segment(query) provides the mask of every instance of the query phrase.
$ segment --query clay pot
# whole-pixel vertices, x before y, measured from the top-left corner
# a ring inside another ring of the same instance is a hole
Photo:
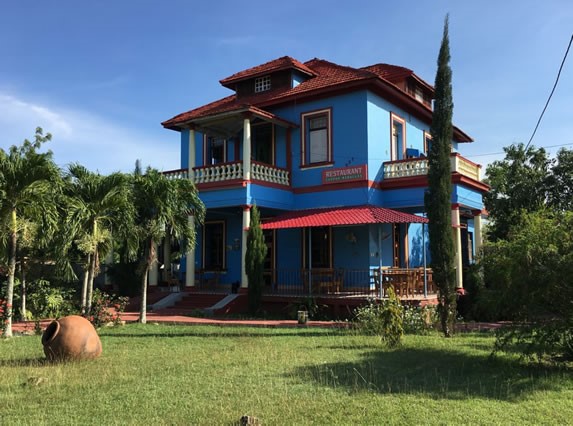
[[[45,354],[48,359],[54,361],[69,360],[90,359],[99,357],[102,351],[102,347],[100,339],[93,325],[86,319],[80,316],[72,315],[55,320],[47,326],[42,336],[42,342]]]

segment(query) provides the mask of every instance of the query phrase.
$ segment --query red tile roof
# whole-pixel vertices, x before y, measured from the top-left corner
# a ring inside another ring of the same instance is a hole
[[[380,63],[360,68],[362,69],[374,73],[380,77],[389,81],[395,83],[404,79],[404,78],[414,75],[413,71],[407,68],[393,65],[389,64]]]
[[[289,212],[270,219],[264,220],[261,225],[262,229],[275,229],[330,226],[353,225],[383,223],[429,223],[426,218],[407,213],[401,212],[395,210],[368,205],[363,206],[337,207],[302,210]]]
[[[282,57],[254,67],[241,71],[219,81],[224,87],[230,87],[234,83],[247,79],[286,69],[296,69],[310,76],[314,76],[315,72],[297,60],[288,56]]]
[[[268,107],[295,99],[299,102],[303,96],[314,96],[326,92],[366,84],[372,84],[387,93],[391,100],[403,102],[402,108],[407,110],[415,108],[424,119],[431,120],[432,110],[398,87],[395,83],[408,76],[412,76],[427,86],[431,91],[432,87],[418,77],[410,70],[406,68],[387,64],[377,64],[362,68],[343,66],[324,60],[315,58],[303,64],[290,57],[286,56],[237,73],[222,80],[221,83],[226,86],[234,82],[281,69],[294,68],[307,73],[310,77],[293,88],[285,87],[275,89],[238,98],[235,94],[178,115],[162,123],[165,128],[177,129],[182,125],[196,119],[231,111],[239,111],[252,106],[260,108]],[[472,141],[471,137],[454,126],[454,137],[460,142]]]

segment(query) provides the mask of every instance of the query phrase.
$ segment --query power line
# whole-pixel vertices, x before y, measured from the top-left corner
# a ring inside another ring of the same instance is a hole
[[[500,155],[505,153],[505,151],[501,151],[503,152],[498,152],[482,154],[476,154],[470,155],[464,154],[464,157],[470,158],[488,156],[496,155]],[[551,148],[569,146],[573,145],[573,141],[569,143],[560,144],[554,145],[540,146],[537,148]]]
[[[544,107],[531,136],[525,148],[527,149],[534,137],[541,121],[550,101],[558,83],[562,70],[570,48],[573,41],[573,33],[572,35],[567,48],[560,67],[558,73],[557,77],[551,92]]]

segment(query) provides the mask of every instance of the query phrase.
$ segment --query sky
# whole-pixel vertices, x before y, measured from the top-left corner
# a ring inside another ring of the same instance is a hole
[[[549,95],[573,31],[573,3],[569,0],[505,0],[501,1],[415,0],[404,2],[381,0],[344,2],[300,0],[286,2],[252,1],[132,0],[105,0],[90,2],[58,0],[44,1],[3,1],[0,11],[0,148],[6,149],[33,137],[37,125],[54,136],[47,145],[60,167],[76,162],[105,175],[115,171],[132,172],[136,160],[164,171],[180,168],[179,133],[162,128],[161,121],[233,93],[218,81],[239,71],[287,55],[304,62],[315,57],[358,68],[380,62],[408,67],[428,83],[433,84],[445,16],[449,13],[451,62],[453,73],[454,122],[476,141],[459,147],[463,156],[484,166],[503,157],[503,147],[520,142],[527,143]],[[547,147],[552,155],[562,146],[573,150],[573,51],[565,62],[561,78],[532,144]]]

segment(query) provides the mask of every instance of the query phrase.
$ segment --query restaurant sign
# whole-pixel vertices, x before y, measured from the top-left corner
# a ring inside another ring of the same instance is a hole
[[[331,184],[345,182],[350,182],[366,180],[367,178],[367,164],[362,165],[347,167],[325,170],[323,170],[322,175],[322,184]]]

